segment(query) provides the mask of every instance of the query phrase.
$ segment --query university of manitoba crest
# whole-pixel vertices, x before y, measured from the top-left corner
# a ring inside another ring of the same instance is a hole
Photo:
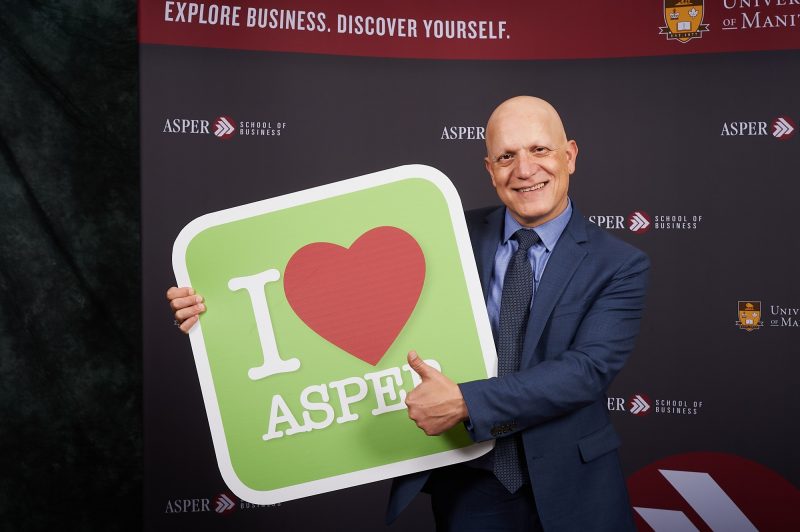
[[[739,328],[748,332],[752,332],[762,327],[763,325],[763,321],[761,321],[761,301],[738,301],[738,321],[735,323]]]
[[[664,0],[664,18],[666,26],[660,28],[660,35],[666,35],[667,40],[677,40],[682,43],[686,43],[692,39],[702,37],[702,33],[708,30],[709,24],[702,24],[704,9],[704,0]]]

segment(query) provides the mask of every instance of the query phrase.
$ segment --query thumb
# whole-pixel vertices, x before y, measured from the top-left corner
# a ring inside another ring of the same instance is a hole
[[[437,370],[427,364],[418,356],[416,352],[412,350],[408,354],[408,365],[424,380],[433,376],[433,374]]]

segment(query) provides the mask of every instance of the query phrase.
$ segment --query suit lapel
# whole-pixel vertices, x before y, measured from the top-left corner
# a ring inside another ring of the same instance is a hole
[[[494,263],[494,259],[498,244],[502,236],[504,209],[505,208],[501,207],[488,214],[485,218],[484,223],[478,226],[474,241],[475,245],[474,249],[476,262],[483,291],[484,302],[486,300]]]
[[[528,321],[522,353],[522,367],[528,367],[540,361],[531,361],[536,346],[557,301],[566,290],[569,282],[580,264],[588,253],[581,244],[587,240],[584,220],[581,214],[573,207],[573,211],[570,221],[561,236],[548,261],[537,291],[536,291],[530,316]]]

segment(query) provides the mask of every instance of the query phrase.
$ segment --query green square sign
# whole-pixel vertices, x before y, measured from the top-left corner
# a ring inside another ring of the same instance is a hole
[[[260,504],[270,504],[469,460],[488,452],[492,443],[473,444],[461,424],[438,437],[427,437],[407,416],[403,399],[419,380],[405,361],[410,349],[457,383],[485,378],[496,374],[496,354],[460,201],[452,183],[437,169],[420,165],[408,165],[205,215],[187,224],[174,243],[173,264],[179,286],[191,286],[204,296],[208,309],[189,333],[220,471],[229,488],[241,499]]]

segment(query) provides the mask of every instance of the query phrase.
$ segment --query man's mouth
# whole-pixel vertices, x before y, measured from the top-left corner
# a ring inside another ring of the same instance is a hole
[[[519,189],[517,190],[520,192],[529,192],[538,190],[544,187],[547,183],[548,182],[542,182],[537,184],[530,187]]]

